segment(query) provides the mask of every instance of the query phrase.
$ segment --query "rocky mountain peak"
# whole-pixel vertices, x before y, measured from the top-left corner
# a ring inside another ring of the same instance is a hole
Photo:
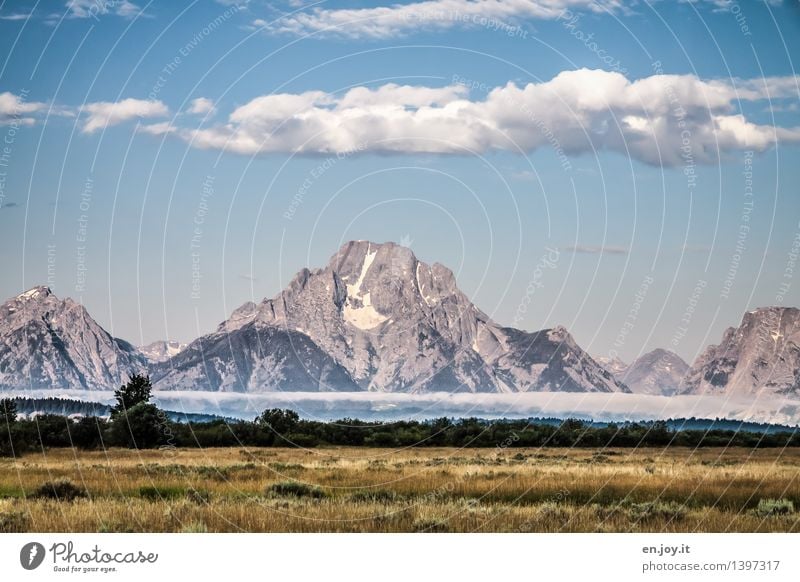
[[[52,290],[47,286],[36,286],[22,293],[16,297],[17,300],[25,302],[45,299],[53,295]]]
[[[187,344],[172,340],[160,340],[141,346],[137,348],[140,353],[145,356],[149,362],[163,362],[173,357],[179,353],[185,348]]]
[[[759,394],[763,392],[771,392],[779,394],[800,394],[800,309],[788,307],[763,307],[745,313],[739,326],[726,329],[719,345],[711,345],[696,359],[681,386],[681,393]]]
[[[83,306],[68,298],[61,301],[47,286],[37,286],[5,302],[0,308],[0,385],[18,388],[70,388],[107,389],[118,385],[131,374],[145,371],[146,360],[128,343],[114,338],[91,317]]]
[[[253,389],[256,374],[263,366],[262,357],[248,347],[247,365],[242,364],[242,347],[235,354],[229,346],[248,343],[255,337],[266,337],[287,358],[270,377],[271,385],[280,389],[303,389],[293,386],[305,377],[297,374],[293,345],[305,345],[306,358],[316,362],[312,376],[304,379],[316,389],[357,389],[380,391],[524,391],[528,390],[627,391],[576,345],[571,335],[562,326],[532,334],[498,325],[476,307],[458,287],[454,273],[442,264],[421,262],[409,248],[391,242],[379,243],[361,240],[344,243],[323,269],[302,268],[280,294],[259,304],[248,303],[237,309],[216,333],[198,340],[168,364],[177,370],[164,375],[163,383],[187,382],[187,390],[200,383]],[[216,352],[214,365],[192,354]],[[217,372],[214,381],[196,380],[212,368]],[[245,384],[235,378],[236,366],[245,366]],[[338,386],[325,386],[329,378],[337,378]],[[292,369],[281,377],[281,365]]]
[[[638,358],[620,374],[617,376],[636,393],[656,395],[672,395],[678,390],[689,368],[688,364],[674,352],[660,348],[656,348]]]

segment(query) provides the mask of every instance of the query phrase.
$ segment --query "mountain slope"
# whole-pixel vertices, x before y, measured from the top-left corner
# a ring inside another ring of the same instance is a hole
[[[126,381],[130,374],[145,372],[147,362],[136,349],[125,341],[114,338],[94,321],[84,307],[70,299],[60,300],[46,287],[40,286],[29,290],[5,302],[0,308],[0,387],[20,389],[34,388],[78,388],[97,390],[113,388]]]
[[[139,352],[150,362],[152,363],[165,361],[181,352],[185,348],[187,344],[175,341],[167,340],[160,340],[137,348]]]
[[[711,345],[695,360],[680,387],[679,392],[685,394],[715,394],[736,395],[769,394],[797,396],[800,392],[800,310],[795,308],[765,307],[746,313],[739,327],[726,329],[720,345]]]
[[[280,295],[257,304],[247,303],[235,311],[213,334],[197,339],[186,351],[158,367],[157,388],[180,387],[187,389],[233,385],[250,390],[256,387],[251,382],[227,383],[216,379],[222,369],[229,375],[241,366],[244,378],[270,354],[250,350],[245,360],[237,359],[237,352],[224,348],[225,342],[249,347],[257,334],[270,330],[270,338],[282,345],[302,340],[304,346],[316,346],[342,370],[321,361],[310,375],[311,389],[362,390],[408,392],[442,391],[505,392],[536,390],[559,391],[628,391],[583,351],[563,328],[530,333],[498,325],[472,304],[458,288],[453,273],[443,265],[419,262],[410,249],[390,243],[377,244],[366,241],[347,242],[322,269],[302,269]],[[290,380],[302,384],[302,377],[284,370],[296,364],[287,347],[274,365],[285,387]],[[188,354],[215,354],[214,369],[205,369]],[[329,374],[317,375],[321,369],[331,370]]]
[[[151,366],[151,378],[157,389],[173,389],[233,392],[313,391],[339,390],[358,391],[359,387],[350,379],[348,373],[306,336],[296,332],[283,330],[252,321],[232,332],[221,332],[202,337],[192,343],[169,361],[157,363]]]
[[[600,365],[617,378],[621,378],[622,375],[628,367],[628,365],[618,357],[613,357],[595,356],[594,358]]]
[[[671,395],[676,393],[689,368],[688,364],[681,359],[678,355],[670,351],[662,349],[656,349],[639,357],[623,371],[616,376],[630,388],[632,392],[639,394],[662,395]]]

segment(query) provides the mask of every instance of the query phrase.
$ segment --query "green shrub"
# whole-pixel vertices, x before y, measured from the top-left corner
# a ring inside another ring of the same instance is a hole
[[[557,525],[564,526],[571,520],[572,516],[569,508],[565,504],[552,501],[547,501],[537,506],[537,518],[542,521],[552,526]]]
[[[766,517],[782,515],[788,515],[794,513],[794,505],[791,500],[783,499],[761,499],[755,511],[759,517]]]
[[[73,483],[68,479],[60,479],[58,480],[45,482],[32,493],[31,497],[39,499],[51,499],[70,502],[80,498],[86,498],[88,495],[85,489]]]
[[[654,502],[632,503],[628,506],[628,514],[631,519],[637,521],[660,520],[672,520],[676,521],[684,518],[686,514],[686,508],[679,503],[672,502],[652,501]]]
[[[210,501],[210,494],[208,491],[191,488],[187,490],[186,495],[187,499],[192,502],[201,505],[207,505]]]
[[[376,503],[390,503],[402,501],[405,497],[391,490],[379,490],[370,490],[358,491],[350,495],[349,499],[353,502]]]
[[[308,497],[318,499],[324,498],[326,496],[324,491],[318,487],[298,482],[290,481],[275,483],[267,488],[267,494],[277,496]]]
[[[170,500],[186,496],[187,492],[184,488],[176,487],[152,486],[143,486],[139,488],[139,496],[144,499],[151,501]]]
[[[230,476],[230,467],[222,467],[201,465],[194,468],[194,471],[200,476],[207,479],[211,479],[219,481],[227,481]]]
[[[273,462],[266,465],[271,469],[279,473],[291,471],[304,471],[306,468],[301,464],[295,463]]]

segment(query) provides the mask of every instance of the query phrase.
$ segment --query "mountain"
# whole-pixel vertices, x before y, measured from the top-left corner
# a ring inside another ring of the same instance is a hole
[[[563,326],[531,333],[498,325],[471,303],[458,288],[452,271],[437,263],[429,265],[418,260],[410,249],[391,243],[378,244],[366,241],[345,243],[323,269],[302,269],[277,297],[243,305],[213,333],[197,339],[175,357],[152,368],[156,389],[255,391],[286,390],[360,390],[413,393],[435,391],[502,392],[530,391],[625,392],[629,390],[582,350]]]
[[[678,391],[683,394],[723,394],[727,396],[740,395],[769,394],[797,396],[800,392],[800,310],[795,308],[768,307],[756,309],[745,314],[739,327],[726,329],[720,344],[710,346],[695,360]]]
[[[0,387],[17,389],[40,388],[76,388],[99,390],[115,387],[126,381],[129,375],[146,371],[146,360],[133,346],[122,340],[114,338],[94,321],[83,306],[68,298],[63,300],[56,297],[48,287],[40,286],[31,289],[5,302],[0,308]]]
[[[137,348],[139,352],[150,362],[161,362],[165,361],[181,352],[188,344],[175,341],[165,340],[159,340]]]
[[[347,371],[304,334],[250,321],[233,332],[221,331],[199,338],[171,359],[151,366],[151,377],[156,389],[165,390],[175,389],[232,392],[314,391],[340,390],[345,391],[360,391],[359,386],[354,383]]]
[[[610,373],[617,378],[620,378],[621,376],[628,367],[628,365],[618,357],[613,357],[595,356],[594,359]]]
[[[688,364],[681,359],[678,355],[670,351],[662,349],[656,349],[638,358],[616,377],[627,385],[633,393],[656,395],[671,395],[676,393],[689,368]]]

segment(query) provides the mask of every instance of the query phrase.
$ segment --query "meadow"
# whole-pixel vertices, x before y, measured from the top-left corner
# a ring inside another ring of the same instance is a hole
[[[188,448],[153,450],[110,449],[93,452],[63,447],[31,452],[20,458],[0,458],[0,531],[73,532],[726,532],[800,532],[796,508],[800,502],[800,449],[666,448],[611,449],[549,448],[422,448],[384,449],[357,447],[279,448]]]

